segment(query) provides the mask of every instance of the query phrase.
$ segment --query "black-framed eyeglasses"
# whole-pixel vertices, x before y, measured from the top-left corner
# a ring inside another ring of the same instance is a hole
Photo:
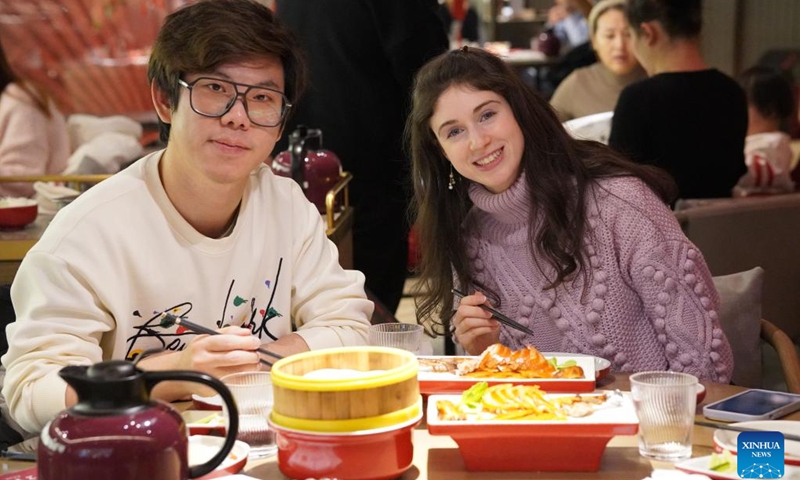
[[[232,108],[238,97],[242,97],[245,110],[251,122],[256,125],[266,127],[273,127],[281,124],[292,107],[287,98],[282,92],[264,87],[238,83],[210,77],[200,77],[189,83],[179,78],[178,83],[190,91],[190,104],[193,111],[200,115],[214,118],[223,116]],[[246,88],[242,93],[237,87]]]

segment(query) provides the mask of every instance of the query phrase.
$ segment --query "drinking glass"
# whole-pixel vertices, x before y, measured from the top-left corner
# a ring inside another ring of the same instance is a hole
[[[243,372],[224,376],[221,380],[229,389],[236,403],[239,413],[239,430],[236,438],[250,445],[249,459],[261,458],[273,455],[277,452],[275,434],[268,425],[268,419],[273,406],[273,395],[271,378],[269,372]]]
[[[400,323],[385,323],[370,326],[368,333],[368,341],[369,345],[399,348],[410,351],[416,354],[420,353],[423,337],[424,327],[418,324]]]
[[[636,373],[630,376],[632,397],[639,422],[639,431],[638,435],[639,451],[642,456],[655,459],[673,461],[692,457],[692,436],[697,396],[697,378],[690,374],[662,371]]]

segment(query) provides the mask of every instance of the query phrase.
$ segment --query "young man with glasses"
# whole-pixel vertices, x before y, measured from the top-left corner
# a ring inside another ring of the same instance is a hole
[[[11,291],[18,319],[8,330],[10,349],[3,361],[8,370],[3,391],[13,416],[26,431],[37,431],[60,410],[76,401],[75,395],[57,375],[68,364],[89,364],[112,358],[132,359],[144,351],[162,347],[166,352],[149,356],[137,364],[144,369],[193,369],[217,376],[260,368],[257,348],[266,343],[271,351],[284,355],[312,349],[364,344],[373,304],[365,298],[363,274],[340,268],[336,247],[326,238],[319,214],[292,180],[274,177],[264,163],[283,130],[287,114],[303,89],[305,67],[291,35],[274,18],[269,9],[252,0],[206,0],[187,6],[168,16],[153,47],[148,70],[152,95],[166,149],[144,157],[129,168],[89,190],[60,213],[22,263]],[[182,317],[222,333],[216,336],[198,335],[179,326],[161,326],[162,313]],[[190,397],[192,385],[175,383],[155,390],[155,396],[169,401]]]

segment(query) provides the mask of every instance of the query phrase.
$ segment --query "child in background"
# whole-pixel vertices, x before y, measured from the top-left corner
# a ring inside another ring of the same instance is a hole
[[[748,169],[733,190],[733,195],[737,197],[755,195],[789,193],[794,191],[794,183],[790,176],[792,153],[790,146],[790,137],[786,131],[789,120],[794,110],[794,99],[790,82],[780,71],[764,66],[755,66],[743,71],[738,80],[746,93],[748,104],[748,126],[745,147],[745,163]]]

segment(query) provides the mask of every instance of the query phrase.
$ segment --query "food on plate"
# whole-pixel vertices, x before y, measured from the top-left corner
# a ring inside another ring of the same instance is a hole
[[[485,382],[479,382],[464,392],[459,402],[455,403],[449,400],[438,400],[436,406],[439,420],[565,420],[569,417],[586,417],[602,406],[615,406],[619,404],[616,394],[610,393],[577,394],[560,396],[556,395],[546,396],[546,393],[537,386],[502,384],[490,386]]]
[[[725,473],[735,473],[737,470],[736,460],[729,450],[723,450],[721,454],[712,453],[710,460],[709,469],[716,472]]]
[[[421,371],[429,371],[439,373],[454,373],[457,369],[458,363],[465,360],[465,357],[454,357],[450,356],[448,357],[424,358],[418,358],[419,365]]]
[[[472,358],[459,362],[456,367],[455,374],[475,378],[584,378],[583,369],[572,361],[559,365],[554,359],[548,360],[535,347],[530,346],[514,351],[504,345],[498,343],[490,346],[478,358]]]
[[[192,423],[197,424],[216,425],[220,425],[224,424],[224,418],[219,413],[215,412],[205,416],[199,419],[193,421]]]
[[[0,197],[0,208],[10,208],[25,207],[35,205],[36,201],[28,198],[20,197]]]

